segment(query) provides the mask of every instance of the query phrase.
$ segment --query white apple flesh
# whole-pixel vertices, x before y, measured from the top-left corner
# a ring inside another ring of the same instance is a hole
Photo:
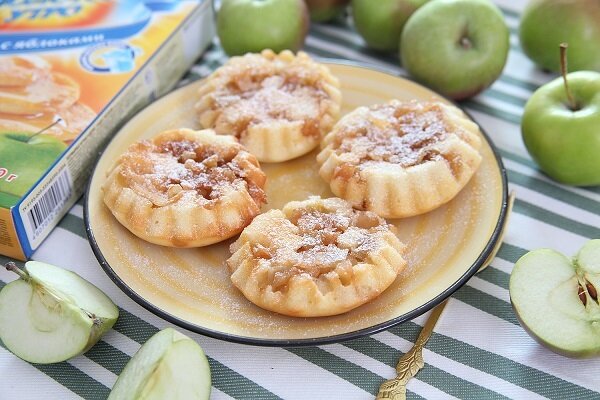
[[[208,361],[201,347],[190,338],[170,328],[167,328],[157,333],[148,340],[129,361],[121,373],[110,394],[108,400],[159,400],[163,399],[178,400],[201,400],[210,398],[211,384],[211,376]]]
[[[96,287],[73,272],[45,263],[31,261],[26,263],[25,270],[21,270],[11,263],[7,264],[7,268],[19,274],[21,278],[6,285],[0,292],[0,338],[8,349],[22,359],[34,363],[46,364],[64,361],[85,352],[95,344],[105,332],[113,326],[118,317],[118,309],[110,299]]]
[[[600,354],[600,306],[598,300],[598,291],[600,291],[600,239],[587,242],[572,260],[560,253],[550,249],[542,249],[531,251],[518,260],[511,275],[509,288],[512,305],[523,327],[538,341],[557,353],[574,357],[582,357]]]

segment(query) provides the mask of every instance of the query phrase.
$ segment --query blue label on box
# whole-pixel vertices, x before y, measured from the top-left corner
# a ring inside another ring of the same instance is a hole
[[[50,1],[52,0],[28,1],[9,0],[3,2],[0,24],[1,29],[11,33],[0,33],[0,54],[24,53],[85,46],[95,43],[123,39],[134,35],[140,31],[149,23],[153,11],[166,11],[172,9],[180,2],[179,0],[159,1],[126,0],[122,1],[98,0]]]

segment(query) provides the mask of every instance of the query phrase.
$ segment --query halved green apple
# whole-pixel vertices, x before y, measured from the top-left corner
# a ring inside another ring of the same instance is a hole
[[[25,269],[21,270],[13,263],[7,263],[6,268],[18,274],[21,278],[6,285],[0,292],[0,338],[9,350],[19,357],[29,362],[44,364],[63,361],[85,352],[95,344],[105,332],[113,326],[118,317],[118,308],[102,291],[75,273],[46,263],[30,261],[25,264]]]
[[[201,347],[192,339],[170,328],[167,328],[155,334],[142,346],[126,365],[113,387],[108,400],[159,400],[163,399],[178,400],[200,400],[209,398],[211,389],[211,376],[208,361]]]
[[[600,290],[600,239],[588,241],[572,260],[562,254],[550,249],[540,249],[529,252],[518,260],[511,274],[509,288],[512,305],[521,324],[529,334],[541,343],[557,353],[573,357],[582,357],[600,354],[600,308],[598,295]]]

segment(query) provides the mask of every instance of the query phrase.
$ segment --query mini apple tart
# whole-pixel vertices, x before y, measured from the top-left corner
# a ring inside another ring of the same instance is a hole
[[[320,166],[319,175],[329,183],[334,194],[347,200],[357,209],[373,211],[385,218],[409,217],[427,212],[451,200],[468,182],[480,164],[481,157],[478,151],[481,141],[478,126],[456,107],[437,102],[403,102],[393,100],[388,103],[369,107],[360,107],[343,117],[322,142],[322,150],[316,158]]]
[[[313,195],[308,200],[290,202],[281,210],[271,210],[256,217],[231,247],[232,256],[226,262],[232,272],[231,279],[234,285],[251,301],[262,308],[290,316],[303,317],[329,316],[346,312],[375,298],[391,284],[406,264],[403,256],[405,247],[392,231],[393,227],[373,212],[354,210],[348,202],[338,198],[323,199]]]
[[[67,143],[73,141],[89,124],[96,117],[96,113],[88,106],[79,102],[77,102],[69,108],[57,111],[56,113],[32,115],[21,115],[0,113],[0,132],[4,131],[23,132],[35,133],[43,130],[44,134],[53,135],[58,139]]]
[[[244,149],[233,137],[216,135],[213,130],[192,131],[187,128],[162,132],[150,140],[145,140],[132,144],[111,169],[103,186],[104,202],[118,221],[135,235],[151,243],[175,247],[197,247],[219,242],[240,232],[259,212],[266,199],[263,189],[267,179],[255,157]]]
[[[228,134],[236,136],[244,146],[262,162],[278,162],[292,159],[307,153],[317,147],[323,135],[329,131],[339,117],[341,98],[338,79],[332,75],[327,67],[313,61],[306,53],[300,52],[296,55],[287,50],[277,54],[270,50],[265,50],[259,54],[248,54],[238,57],[234,57],[208,77],[199,89],[200,99],[196,105],[200,123],[205,128],[213,128],[218,134]]]

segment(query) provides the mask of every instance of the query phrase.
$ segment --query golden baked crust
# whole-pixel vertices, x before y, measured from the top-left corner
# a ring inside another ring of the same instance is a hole
[[[339,117],[341,98],[338,79],[333,76],[326,66],[314,62],[306,53],[300,52],[296,55],[287,50],[277,54],[270,50],[265,50],[259,54],[249,54],[239,57],[234,57],[207,78],[199,89],[200,100],[196,105],[200,123],[205,128],[213,128],[218,134],[228,134],[236,136],[244,146],[262,162],[276,162],[289,160],[307,153],[316,147],[324,134],[328,132]]]
[[[480,164],[482,158],[478,152],[481,143],[478,126],[462,113],[458,108],[438,102],[403,102],[393,100],[386,104],[358,108],[342,118],[322,142],[322,150],[316,158],[320,166],[319,175],[329,183],[334,194],[347,200],[357,209],[370,210],[385,218],[409,217],[427,212],[451,200],[468,182]]]
[[[193,131],[188,129],[180,129],[160,133],[151,140],[146,140],[132,144],[111,169],[103,186],[104,202],[119,222],[137,236],[151,243],[175,247],[197,247],[219,242],[240,232],[259,212],[266,199],[263,189],[266,179],[255,157],[246,151],[233,137],[216,135],[212,130]]]
[[[403,256],[405,247],[391,230],[391,226],[372,212],[354,210],[348,202],[338,198],[322,199],[313,195],[308,200],[290,202],[281,210],[271,210],[256,217],[231,247],[232,256],[226,262],[232,272],[231,281],[250,301],[263,308],[286,315],[304,317],[328,316],[343,313],[359,306],[375,298],[391,284],[406,264]]]

